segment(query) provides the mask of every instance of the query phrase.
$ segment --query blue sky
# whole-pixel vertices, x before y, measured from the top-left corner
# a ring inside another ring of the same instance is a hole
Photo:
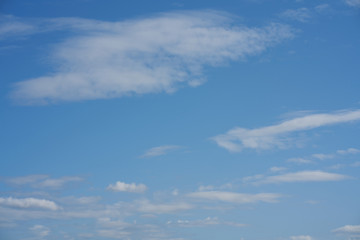
[[[353,240],[360,239],[360,99],[359,95],[360,57],[360,0],[291,0],[189,1],[185,0],[163,1],[102,1],[94,0],[34,1],[6,0],[0,2],[0,64],[1,68],[0,111],[0,239],[9,240],[95,239],[154,240]]]

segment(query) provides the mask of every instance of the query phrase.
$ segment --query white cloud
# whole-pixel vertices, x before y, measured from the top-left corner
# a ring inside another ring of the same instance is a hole
[[[97,231],[98,235],[102,237],[110,238],[115,239],[130,239],[129,237],[131,234],[131,232],[123,231],[124,230],[119,230],[115,228],[116,229],[101,229]]]
[[[13,16],[9,15],[1,15],[0,13],[0,40],[7,37],[12,36],[17,36],[32,33],[35,29],[36,28],[32,25],[21,21],[17,18]]]
[[[98,236],[114,239],[160,239],[155,236],[161,234],[161,230],[158,225],[150,224],[139,224],[135,221],[131,223],[126,222],[121,219],[116,219],[118,218],[113,219],[106,217],[101,218],[97,219],[97,225],[101,228],[97,232]]]
[[[178,189],[174,189],[171,194],[174,196],[178,196],[179,194],[179,190]]]
[[[271,167],[270,170],[272,172],[281,172],[286,170],[288,168],[282,167]]]
[[[329,11],[331,8],[329,4],[319,4],[321,5],[317,5],[315,8],[315,12],[316,11],[320,13],[323,13]]]
[[[117,181],[114,185],[110,184],[107,188],[107,190],[109,190],[117,192],[126,192],[141,193],[145,192],[147,189],[146,185],[142,184],[138,184],[132,183],[129,184],[124,182]]]
[[[29,229],[34,232],[39,238],[43,238],[49,235],[50,231],[50,229],[42,225],[35,225]]]
[[[293,240],[310,240],[314,239],[310,236],[306,235],[302,235],[298,236],[291,236],[290,239]]]
[[[203,227],[217,225],[224,225],[236,227],[243,227],[247,226],[246,224],[236,223],[237,222],[223,221],[220,220],[216,217],[207,217],[207,218],[199,220],[178,220],[174,222],[171,221],[167,223],[170,224],[174,224],[183,227]]]
[[[262,174],[255,174],[257,175],[249,176],[242,178],[242,180],[244,183],[253,182],[264,178],[264,175]]]
[[[360,7],[360,0],[345,0],[346,4],[350,5],[348,6],[356,7]]]
[[[345,150],[338,150],[337,153],[343,155],[352,154],[356,154],[360,153],[360,150],[355,148],[349,148]]]
[[[60,203],[60,201],[67,204],[76,205],[89,205],[98,203],[102,198],[103,197],[97,196],[88,196],[80,197],[69,196],[61,198],[59,200]]]
[[[296,172],[283,174],[279,175],[271,176],[264,177],[263,179],[259,179],[253,182],[255,184],[262,184],[279,183],[300,182],[316,182],[335,181],[339,181],[344,180],[349,178],[349,176],[334,173],[330,173],[321,171],[299,171],[301,172]]]
[[[83,179],[79,177],[75,177],[67,176],[69,177],[64,177],[57,179],[50,179],[50,178],[38,183],[37,186],[40,187],[56,188],[60,188],[61,187],[67,183],[72,182],[82,181]]]
[[[201,71],[204,66],[215,66],[230,60],[237,60],[263,52],[269,47],[282,41],[293,37],[292,29],[286,25],[278,24],[273,24],[260,28],[240,26],[235,26],[233,17],[225,13],[210,11],[198,11],[194,12],[181,12],[164,14],[151,18],[120,22],[104,22],[82,19],[66,18],[47,20],[46,28],[57,30],[71,30],[76,29],[76,35],[55,46],[55,50],[51,57],[57,65],[55,71],[51,74],[19,82],[14,87],[12,97],[21,104],[43,104],[55,102],[111,98],[139,94],[165,92],[170,93],[184,86],[198,86],[206,80]]]
[[[333,231],[333,232],[340,233],[351,233],[349,234],[356,233],[360,233],[360,225],[345,225],[345,226],[338,228],[334,230]]]
[[[56,204],[55,202],[44,199],[28,198],[24,198],[22,199],[9,197],[7,198],[2,198],[1,196],[0,201],[0,205],[9,206],[7,207],[26,208],[40,208],[52,210],[58,210],[59,208]]]
[[[360,167],[360,161],[356,161],[358,162],[355,162],[349,166],[356,167]]]
[[[131,224],[125,222],[121,220],[115,220],[117,221],[111,220],[112,219],[106,217],[102,217],[97,220],[100,225],[104,227],[113,228],[123,229],[130,226]]]
[[[227,189],[227,190],[235,188],[234,187],[232,183],[225,183],[227,184],[223,184],[219,186],[207,185],[201,185],[198,187],[198,191],[208,191],[218,189],[218,190],[222,190]]]
[[[321,154],[312,154],[312,157],[322,160],[334,158],[334,155],[332,154],[323,154],[319,153]]]
[[[274,203],[272,202],[277,202],[280,197],[283,195],[272,193],[247,194],[233,192],[213,191],[204,191],[202,192],[196,192],[188,194],[189,197],[200,199],[219,201],[234,203],[242,204],[246,203],[265,202]]]
[[[308,164],[313,163],[312,161],[307,159],[301,158],[291,158],[286,161],[289,162],[301,164]]]
[[[136,201],[137,206],[137,210],[141,212],[152,213],[160,214],[169,213],[186,210],[193,208],[193,206],[187,203],[183,202],[166,203],[156,204],[151,203],[147,200]]]
[[[154,147],[146,151],[141,157],[152,157],[164,155],[168,153],[172,150],[174,150],[179,148],[182,146],[172,145],[166,145],[162,146]]]
[[[20,177],[10,178],[6,180],[9,183],[19,185],[23,185],[35,183],[41,180],[48,178],[48,175],[27,175],[29,176],[24,176]]]
[[[281,17],[289,19],[294,20],[301,22],[308,22],[311,17],[311,13],[309,9],[305,8],[300,8],[298,9],[289,9],[285,11],[280,15]]]
[[[64,186],[66,184],[72,182],[83,181],[83,179],[79,177],[75,176],[66,176],[59,178],[51,178],[47,175],[27,175],[29,176],[24,176],[20,177],[10,178],[6,180],[8,183],[18,185],[30,185],[31,187],[38,188],[60,188]]]
[[[360,120],[360,110],[356,110],[352,111],[342,111],[326,114],[313,114],[288,120],[278,124],[254,129],[249,129],[236,127],[228,131],[227,133],[216,136],[212,138],[219,146],[233,152],[238,152],[245,148],[258,149],[269,149],[277,147],[284,147],[291,141],[286,136],[295,132],[304,131],[320,127],[359,120]]]
[[[335,169],[335,170],[346,167],[346,165],[344,164],[337,164],[330,166],[329,169]]]

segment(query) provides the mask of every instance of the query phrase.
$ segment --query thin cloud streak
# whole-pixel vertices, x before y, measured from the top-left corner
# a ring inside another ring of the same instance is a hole
[[[175,225],[183,227],[204,227],[218,225],[225,225],[235,227],[246,227],[247,225],[245,224],[227,221],[222,221],[220,220],[216,217],[207,217],[207,218],[199,220],[178,220],[174,222],[170,221],[166,224],[171,225]]]
[[[258,149],[284,148],[290,141],[286,136],[292,133],[309,130],[320,127],[343,123],[360,120],[360,110],[355,110],[353,111],[342,111],[326,114],[313,114],[285,121],[279,124],[253,129],[241,128],[237,127],[228,131],[227,133],[216,136],[212,138],[218,145],[232,152],[239,152],[245,148]]]
[[[266,193],[250,194],[238,193],[234,192],[212,191],[205,191],[201,192],[196,192],[188,194],[189,197],[194,198],[206,200],[220,201],[241,204],[250,203],[261,202],[265,202],[272,203],[277,202],[280,197],[282,197],[282,195],[273,193]]]
[[[178,211],[182,211],[192,209],[194,206],[188,203],[184,202],[163,203],[158,204],[152,203],[147,200],[141,200],[136,202],[137,210],[141,212],[150,213],[160,214],[177,212]]]
[[[346,4],[352,7],[360,7],[360,0],[345,0]]]
[[[44,199],[30,198],[24,198],[22,199],[9,197],[7,198],[2,198],[1,196],[0,201],[0,205],[7,206],[7,207],[24,208],[41,208],[51,210],[58,210],[59,208],[55,202]]]
[[[254,179],[251,183],[256,185],[265,184],[283,183],[302,182],[321,182],[336,181],[340,181],[345,180],[351,178],[348,176],[334,173],[330,173],[317,170],[319,171],[302,171],[290,173],[280,174],[281,175],[268,176],[266,177],[262,175],[256,175],[261,177],[259,177]],[[249,180],[248,176],[245,180]],[[252,180],[251,177],[250,180]]]
[[[144,158],[165,155],[171,151],[177,149],[181,148],[181,146],[173,145],[166,145],[162,146],[154,147],[148,150],[141,156],[140,157]]]
[[[18,185],[28,185],[34,188],[50,188],[57,189],[62,187],[68,183],[73,182],[78,182],[83,181],[83,178],[76,176],[66,176],[59,178],[51,178],[47,175],[30,175],[26,176],[17,177],[6,179],[6,182],[11,184]]]
[[[305,22],[309,21],[310,18],[311,20],[311,14],[309,9],[305,8],[301,8],[297,9],[289,9],[283,12],[280,16],[284,18],[290,19],[291,20],[295,20],[301,22]]]
[[[181,12],[165,14],[150,18],[123,22],[105,22],[73,18],[63,18],[44,21],[47,30],[70,30],[77,29],[76,34],[56,46],[51,58],[57,63],[56,69],[53,74],[38,77],[19,82],[13,86],[12,98],[17,102],[23,104],[47,104],[57,102],[112,98],[126,96],[162,92],[171,93],[182,87],[188,86],[195,87],[204,83],[206,79],[201,70],[206,66],[216,66],[228,61],[233,61],[261,53],[270,47],[282,41],[294,37],[293,30],[287,25],[273,23],[261,28],[252,28],[241,26],[234,26],[234,17],[222,12],[208,11],[198,11],[194,12]]]

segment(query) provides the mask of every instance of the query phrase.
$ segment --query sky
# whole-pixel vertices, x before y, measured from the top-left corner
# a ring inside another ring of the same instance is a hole
[[[7,240],[332,240],[360,240],[360,0],[197,0],[116,1],[82,0],[2,0],[0,7],[0,240]]]

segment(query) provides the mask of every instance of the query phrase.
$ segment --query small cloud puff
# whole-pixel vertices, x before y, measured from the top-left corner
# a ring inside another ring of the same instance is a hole
[[[129,184],[124,182],[117,181],[114,185],[112,184],[111,184],[107,187],[107,191],[108,190],[116,192],[127,192],[138,193],[142,193],[146,191],[147,189],[146,185],[142,184],[138,184],[132,183]]]

